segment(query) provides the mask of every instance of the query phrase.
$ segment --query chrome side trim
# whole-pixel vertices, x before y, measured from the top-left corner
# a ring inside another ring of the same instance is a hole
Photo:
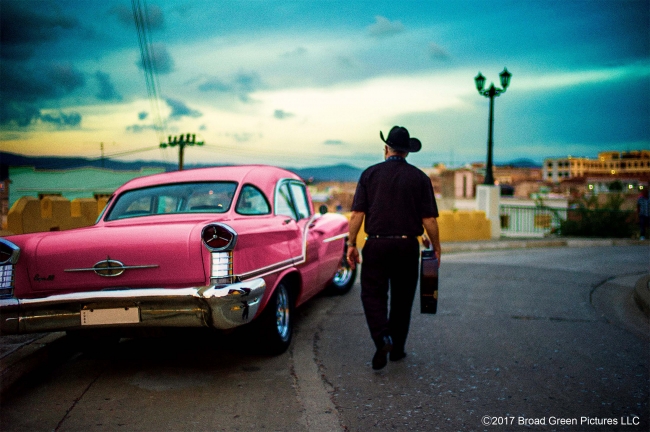
[[[322,217],[317,213],[312,215],[305,225],[303,233],[302,255],[297,261],[294,257],[294,264],[297,265],[303,264],[306,262],[307,254],[307,237],[309,228],[316,218]]]
[[[238,275],[241,280],[245,280],[252,277],[261,277],[287,269],[297,265],[304,264],[306,261],[307,239],[307,235],[309,227],[315,218],[320,217],[320,214],[314,214],[306,224],[303,232],[302,247],[301,255],[256,270]]]
[[[270,265],[262,268],[238,275],[237,277],[241,278],[241,280],[247,280],[251,278],[265,276],[292,267],[296,258],[292,258],[287,260]]]
[[[337,240],[346,238],[348,235],[347,233],[343,233],[336,236],[331,237],[324,240],[322,241],[325,243],[327,243],[332,242]]]
[[[296,265],[300,265],[306,263],[307,240],[308,232],[310,225],[318,218],[322,216],[318,213],[311,216],[311,217],[307,222],[303,231],[302,248],[301,255],[296,257],[249,272],[240,274],[235,276],[241,280],[246,280],[250,278],[264,276],[290,268]],[[324,243],[332,242],[341,239],[345,238],[349,235],[347,233],[343,233],[323,240]]]
[[[123,265],[119,265],[121,266],[116,266],[106,267],[112,270],[142,269],[153,268],[158,268],[160,265],[137,265],[133,266]],[[101,268],[95,267],[90,268],[65,269],[64,268],[64,272],[77,272],[92,271],[101,270]],[[112,260],[107,261],[113,263],[117,261]],[[108,262],[105,260],[100,262],[103,263]]]

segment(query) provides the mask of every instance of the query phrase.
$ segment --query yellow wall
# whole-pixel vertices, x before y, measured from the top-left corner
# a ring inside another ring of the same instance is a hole
[[[106,204],[106,199],[97,200],[90,198],[75,199],[70,201],[65,198],[56,196],[49,196],[39,200],[33,197],[22,197],[13,205],[8,214],[7,221],[7,230],[11,233],[16,234],[60,230],[64,230],[92,225]],[[491,236],[490,222],[482,211],[448,211],[442,210],[438,219],[441,242],[484,240],[489,240]],[[362,227],[357,240],[357,245],[361,248],[365,242],[366,233]]]
[[[106,199],[97,200],[90,198],[82,198],[71,201],[65,198],[57,196],[48,196],[40,200],[33,197],[22,197],[14,203],[7,216],[7,230],[13,234],[19,234],[36,232],[65,230],[87,226],[94,224],[99,214],[106,204]]]
[[[449,211],[441,210],[438,220],[440,241],[445,242],[484,240],[491,240],[491,223],[486,217],[485,212],[481,211]],[[365,243],[366,235],[363,224],[357,239],[357,247],[362,248]]]

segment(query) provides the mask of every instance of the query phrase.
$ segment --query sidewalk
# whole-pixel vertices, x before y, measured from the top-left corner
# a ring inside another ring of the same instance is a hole
[[[17,380],[41,366],[61,359],[74,353],[73,347],[69,345],[64,332],[55,333],[0,336],[0,396],[14,384]],[[442,253],[454,253],[497,250],[558,247],[596,247],[611,246],[644,245],[648,247],[650,256],[650,241],[623,239],[505,239],[469,242],[452,242],[442,243]],[[650,274],[643,276],[624,276],[618,277],[611,282],[634,290],[634,298],[640,308],[646,316],[650,316]]]
[[[467,252],[472,251],[510,249],[536,248],[545,247],[583,247],[645,245],[650,248],[650,241],[626,239],[601,239],[579,238],[521,238],[523,239],[512,238],[508,239],[503,238],[496,240],[473,241],[467,242],[446,242],[441,244],[443,253]]]

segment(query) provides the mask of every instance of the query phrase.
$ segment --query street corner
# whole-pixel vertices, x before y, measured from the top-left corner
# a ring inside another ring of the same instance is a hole
[[[637,280],[634,290],[634,300],[645,315],[646,317],[650,318],[650,274],[647,274]]]
[[[4,396],[9,389],[19,380],[33,371],[62,356],[69,351],[64,332],[57,332],[48,334],[14,335],[0,337],[0,396]]]

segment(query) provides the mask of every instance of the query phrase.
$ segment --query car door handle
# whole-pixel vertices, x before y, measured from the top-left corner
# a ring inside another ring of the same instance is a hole
[[[293,219],[287,219],[283,221],[283,225],[284,223],[285,225],[290,223]]]

